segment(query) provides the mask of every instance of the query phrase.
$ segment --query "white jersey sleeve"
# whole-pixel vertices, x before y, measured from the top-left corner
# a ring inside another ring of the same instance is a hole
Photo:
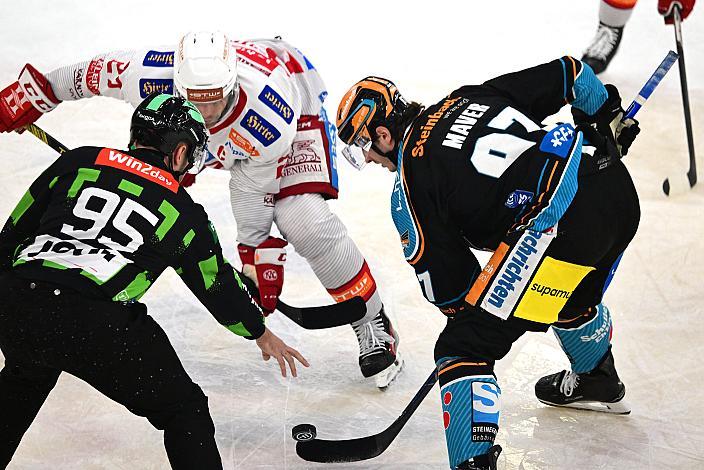
[[[156,91],[173,94],[173,46],[116,51],[96,55],[90,60],[58,68],[46,75],[57,97],[62,100],[75,100],[97,96],[106,96],[123,100],[136,107],[149,94]]]

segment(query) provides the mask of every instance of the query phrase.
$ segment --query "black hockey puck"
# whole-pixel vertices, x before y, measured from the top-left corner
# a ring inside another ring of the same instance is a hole
[[[317,431],[314,425],[310,424],[299,424],[292,428],[292,438],[298,442],[304,442],[309,441],[315,439],[317,435]]]

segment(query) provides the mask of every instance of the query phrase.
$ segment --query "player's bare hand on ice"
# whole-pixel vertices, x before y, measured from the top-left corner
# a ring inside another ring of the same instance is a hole
[[[267,361],[273,356],[279,364],[283,378],[286,377],[286,364],[287,362],[293,376],[297,378],[296,360],[306,367],[310,367],[308,361],[295,349],[287,345],[286,343],[267,328],[262,336],[255,340],[261,350],[263,359]]]

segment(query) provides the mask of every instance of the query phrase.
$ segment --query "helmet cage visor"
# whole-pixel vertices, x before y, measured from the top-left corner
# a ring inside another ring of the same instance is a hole
[[[370,150],[373,142],[367,126],[370,122],[376,111],[376,103],[371,99],[363,99],[341,124],[339,134],[340,138],[346,145],[341,152],[346,159],[352,166],[358,170],[362,169],[366,163],[366,158],[365,153]]]
[[[366,152],[369,152],[372,146],[372,140],[370,137],[366,128],[364,128],[360,134],[355,137],[351,145],[348,145],[343,148],[341,152],[345,158],[355,169],[360,170],[366,165]]]
[[[207,149],[207,140],[201,144],[199,143],[194,144],[192,149],[190,158],[188,160],[188,165],[183,172],[186,173],[198,174],[202,170],[204,166]]]

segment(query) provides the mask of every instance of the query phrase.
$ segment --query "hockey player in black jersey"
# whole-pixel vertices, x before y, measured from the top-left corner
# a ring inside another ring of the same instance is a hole
[[[0,374],[0,469],[6,466],[62,371],[74,375],[164,431],[164,444],[173,469],[222,469],[206,395],[189,377],[161,327],[150,317],[140,299],[166,268],[171,266],[214,317],[233,333],[256,341],[265,360],[273,356],[286,376],[286,362],[296,377],[296,360],[307,366],[306,360],[265,327],[261,310],[252,299],[238,272],[225,260],[214,229],[202,208],[178,184],[184,173],[201,159],[208,139],[202,116],[189,101],[169,95],[150,95],[133,113],[129,151],[85,146],[65,153],[38,177],[16,207],[0,234],[0,346],[6,362]]]
[[[338,135],[348,146],[342,153],[359,168],[366,162],[376,162],[397,174],[390,207],[407,261],[414,267],[425,298],[449,317],[435,348],[450,465],[454,469],[494,469],[500,448],[494,445],[499,419],[501,393],[493,367],[525,331],[546,331],[551,325],[572,366],[570,370],[544,377],[535,384],[537,399],[548,404],[628,414],[624,387],[616,372],[610,347],[611,315],[601,300],[621,256],[636,231],[640,215],[637,193],[621,159],[639,131],[636,120],[621,121],[623,114],[617,88],[603,85],[587,65],[569,56],[548,63],[492,79],[479,86],[463,86],[429,108],[405,101],[391,81],[370,76],[355,84],[342,99],[337,114]],[[571,104],[577,128],[567,123],[545,130],[540,123],[567,103]],[[490,262],[482,269],[470,248],[493,251]]]

